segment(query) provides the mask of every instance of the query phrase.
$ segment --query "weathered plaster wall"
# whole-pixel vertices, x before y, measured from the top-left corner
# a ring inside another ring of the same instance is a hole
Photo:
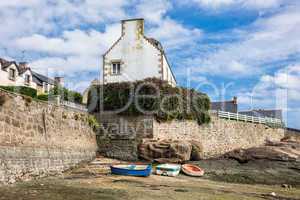
[[[148,78],[157,78],[162,79],[168,81],[171,85],[176,85],[175,79],[172,74],[170,67],[165,58],[163,51],[159,50],[149,39],[145,37],[144,32],[144,21],[141,19],[137,20],[130,20],[122,22],[122,34],[118,41],[107,51],[103,58],[104,83],[108,83],[130,81],[142,80]],[[121,62],[121,70],[120,74],[112,74],[112,62]],[[169,76],[167,80],[167,72]]]
[[[63,108],[52,105],[42,102],[31,101],[27,98],[9,93],[0,90],[0,183],[12,183],[19,180],[24,180],[33,176],[42,176],[54,173],[59,173],[83,161],[91,160],[95,157],[97,149],[96,138],[95,134],[88,124],[87,119],[87,114],[67,110]],[[5,103],[3,105],[3,98]]]
[[[246,148],[263,145],[266,140],[277,141],[284,137],[284,129],[274,129],[264,125],[230,120],[221,119],[216,116],[212,115],[212,120],[211,124],[199,126],[196,121],[176,121],[160,123],[151,117],[136,117],[138,118],[120,116],[116,116],[104,117],[98,116],[100,120],[104,125],[106,131],[101,134],[98,141],[100,152],[101,153],[107,156],[127,160],[138,160],[137,146],[144,140],[172,140],[195,141],[202,143],[204,156],[206,159],[220,155],[237,148]]]

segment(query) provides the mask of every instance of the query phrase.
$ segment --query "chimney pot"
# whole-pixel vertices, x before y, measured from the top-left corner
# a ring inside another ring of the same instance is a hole
[[[237,97],[235,97],[237,96],[233,97],[233,103],[235,104],[239,103],[237,101]]]
[[[55,84],[60,86],[64,86],[64,77],[55,77],[54,80],[55,80]]]

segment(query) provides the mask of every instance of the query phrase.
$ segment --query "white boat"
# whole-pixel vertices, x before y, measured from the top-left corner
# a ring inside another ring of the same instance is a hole
[[[181,167],[181,165],[171,164],[159,164],[161,165],[157,165],[156,170],[156,174],[159,175],[168,176],[172,176],[172,177],[176,176],[180,173]]]

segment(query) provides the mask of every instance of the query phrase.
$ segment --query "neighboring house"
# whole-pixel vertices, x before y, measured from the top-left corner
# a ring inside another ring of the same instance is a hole
[[[36,89],[37,85],[36,84],[33,80],[33,76],[32,75],[33,73],[26,63],[20,63],[18,64],[14,61],[8,61],[4,59],[0,58],[0,63],[1,67],[0,72],[0,85],[5,86],[23,86],[30,87]]]
[[[32,73],[33,77],[33,82],[35,82],[37,86],[36,89],[37,89],[37,93],[40,94],[47,93],[54,87],[55,83],[55,81],[53,79],[49,78],[48,77],[38,73],[34,72]]]
[[[282,120],[283,119],[282,114],[282,110],[270,110],[258,109],[258,110],[242,111],[239,112],[239,114],[241,114],[251,116],[264,118],[266,117],[270,118],[274,118]]]
[[[160,42],[152,38],[149,38],[144,35],[144,19],[131,19],[122,21],[122,31],[121,36],[103,56],[103,76],[104,84],[108,83],[119,82],[142,80],[146,78],[153,78],[155,77],[167,81],[171,86],[176,86],[176,80],[170,66],[164,50]]]
[[[237,97],[234,97],[233,100],[229,101],[217,102],[211,102],[211,110],[216,111],[222,111],[227,112],[236,113],[238,112],[238,108]]]

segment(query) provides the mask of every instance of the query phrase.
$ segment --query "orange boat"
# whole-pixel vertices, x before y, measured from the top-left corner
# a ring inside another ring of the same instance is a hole
[[[182,170],[185,174],[190,176],[199,177],[204,175],[204,170],[199,167],[195,165],[188,164],[184,164],[183,166],[182,164]]]

